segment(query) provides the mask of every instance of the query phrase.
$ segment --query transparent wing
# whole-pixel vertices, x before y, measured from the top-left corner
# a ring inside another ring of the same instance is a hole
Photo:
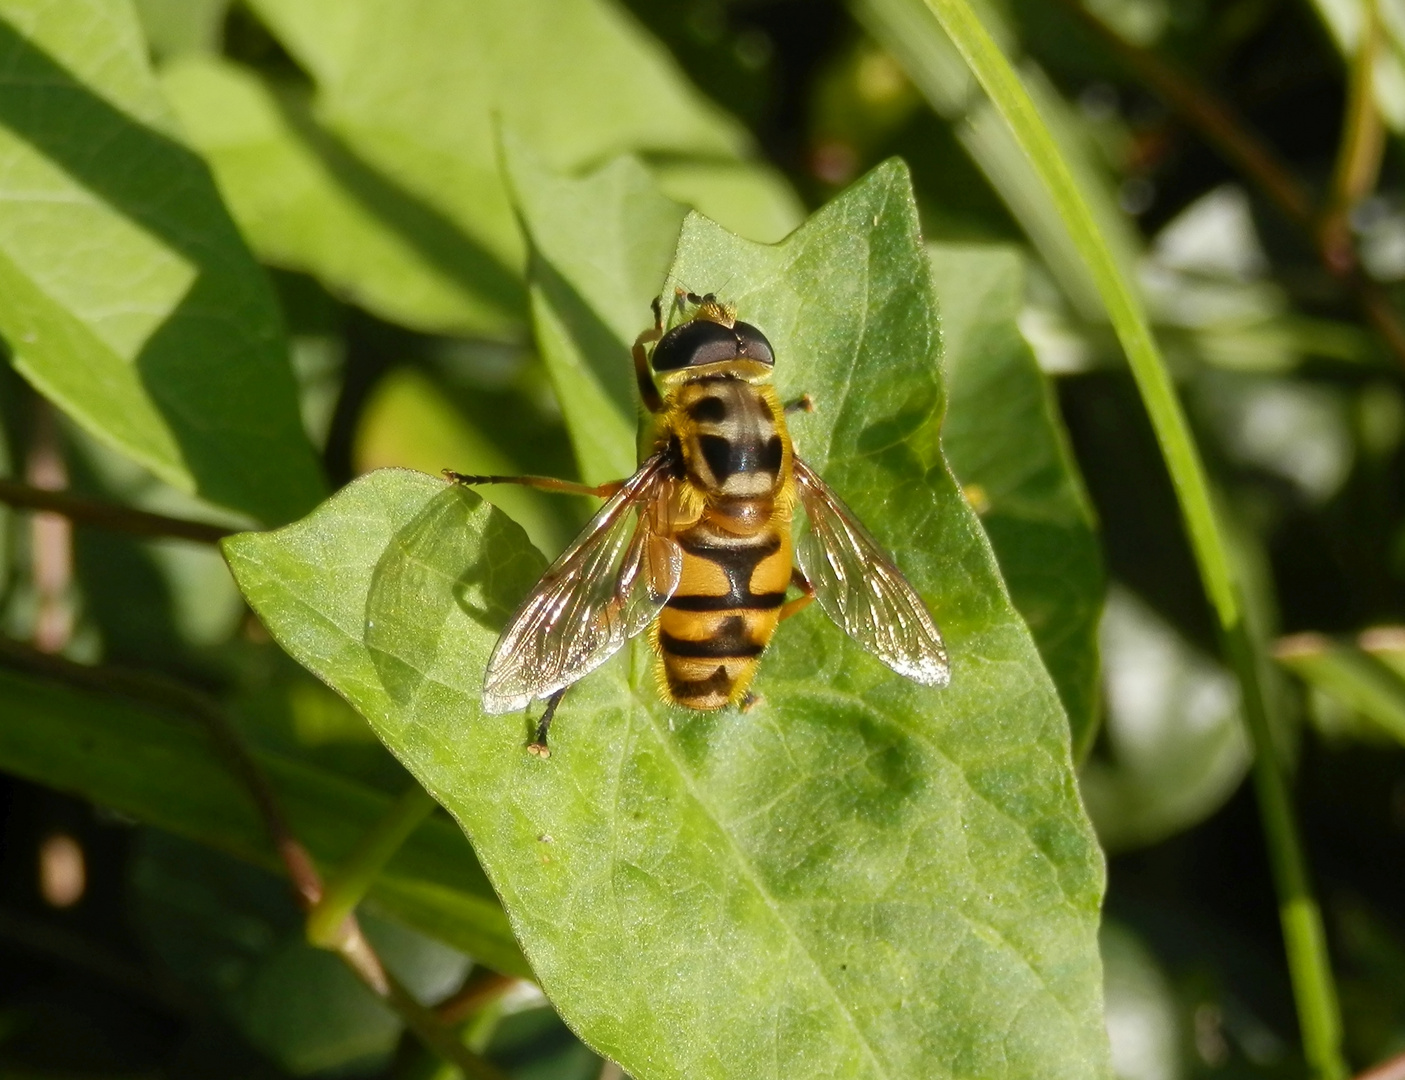
[[[809,520],[809,531],[800,537],[796,551],[803,572],[813,586],[819,607],[848,635],[898,673],[925,685],[946,686],[950,678],[948,657],[939,632],[922,600],[844,503],[807,465],[796,459],[794,466],[800,499]]]
[[[487,665],[482,698],[486,712],[509,713],[567,686],[602,664],[630,638],[643,631],[677,587],[683,556],[675,542],[650,532],[647,515],[637,512],[649,502],[665,470],[658,456],[647,461],[600,510],[581,534],[544,574],[504,628]]]

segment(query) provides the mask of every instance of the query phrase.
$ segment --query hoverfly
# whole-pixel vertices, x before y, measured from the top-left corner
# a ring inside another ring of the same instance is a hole
[[[640,335],[632,349],[638,389],[647,413],[642,464],[630,478],[594,487],[549,478],[445,475],[464,484],[521,483],[548,490],[596,495],[607,500],[581,534],[548,569],[504,628],[487,665],[481,700],[488,713],[511,713],[542,697],[548,701],[530,750],[545,757],[548,726],[567,687],[607,660],[629,639],[649,629],[663,698],[689,708],[707,710],[754,701],[749,689],[761,656],[780,622],[815,600],[836,625],[895,671],[925,685],[947,685],[949,660],[933,618],[907,581],[842,501],[793,451],[784,415],[809,405],[808,398],[784,407],[772,383],[773,351],[764,335],[716,297],[679,290],[673,307],[683,318],[665,333],[661,300],[654,300],[654,326]],[[810,521],[792,564],[792,517],[797,501]],[[800,595],[786,599],[792,584]]]

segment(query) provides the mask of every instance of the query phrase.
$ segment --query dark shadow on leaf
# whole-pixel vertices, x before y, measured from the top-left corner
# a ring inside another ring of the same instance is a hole
[[[859,433],[855,442],[856,450],[863,455],[878,454],[907,442],[928,423],[932,414],[934,403],[919,403],[910,404],[901,411],[864,427]]]
[[[526,296],[520,277],[464,230],[458,222],[371,165],[340,137],[318,123],[301,95],[286,87],[273,95],[285,122],[346,192],[370,214],[412,246],[420,257],[475,297],[491,305],[512,321],[526,320]]]
[[[503,515],[493,515],[485,528],[479,557],[460,574],[452,589],[454,598],[459,607],[468,617],[495,634],[499,633],[525,595],[525,590],[519,589],[515,581],[505,580],[501,570],[501,554],[523,544],[521,529]]]
[[[464,486],[449,485],[389,542],[376,567],[366,604],[365,641],[386,690],[399,705],[411,702],[438,659],[444,630],[457,611],[461,612],[486,632],[483,637],[485,649],[543,568],[544,561],[519,527]]]
[[[218,198],[204,160],[165,134],[143,125],[96,94],[6,21],[0,18],[0,56],[6,57],[0,87],[0,123],[133,223],[189,262],[196,276],[181,302],[143,345],[134,365],[152,402],[173,435],[200,493],[213,501],[249,511],[274,525],[301,515],[321,497],[321,482],[297,412],[296,391],[284,354],[271,293]],[[244,322],[268,320],[262,337],[229,320],[231,310]]]
[[[534,248],[531,255],[531,276],[561,321],[568,336],[576,345],[597,381],[625,417],[633,416],[638,408],[630,349],[632,344],[621,341],[597,315],[590,305],[541,253]]]

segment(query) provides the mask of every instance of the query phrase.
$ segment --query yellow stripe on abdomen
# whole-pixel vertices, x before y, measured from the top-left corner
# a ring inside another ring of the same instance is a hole
[[[661,611],[653,638],[661,658],[661,687],[675,703],[702,710],[719,708],[742,699],[753,677],[759,658],[775,631],[792,570],[789,522],[769,525],[753,536],[737,537],[718,533],[711,525],[709,512],[699,524],[676,537],[685,554],[678,589]]]

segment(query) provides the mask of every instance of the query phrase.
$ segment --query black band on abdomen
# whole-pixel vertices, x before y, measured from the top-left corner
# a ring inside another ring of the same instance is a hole
[[[771,610],[781,607],[785,601],[786,593],[780,592],[755,594],[748,592],[740,595],[734,592],[723,595],[675,595],[666,600],[666,606],[674,610],[694,612],[717,612],[733,610]]]

